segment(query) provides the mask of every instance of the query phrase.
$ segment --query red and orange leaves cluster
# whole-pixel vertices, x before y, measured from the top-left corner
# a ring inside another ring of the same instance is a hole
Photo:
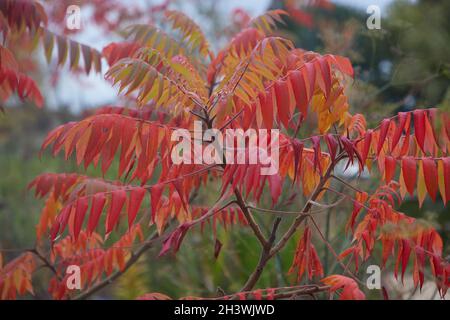
[[[48,31],[46,15],[37,1],[2,1],[0,20],[4,35],[20,30],[35,34],[43,44],[47,59],[51,59],[56,48],[58,66],[68,62],[72,71],[77,71],[82,56],[86,73],[92,70],[100,72],[102,57],[111,65],[105,77],[118,87],[128,107],[104,107],[80,121],[66,123],[51,131],[42,145],[54,155],[64,154],[65,159],[73,158],[78,166],[99,168],[104,176],[115,168],[117,181],[74,174],[43,174],[30,183],[39,198],[48,197],[36,230],[40,245],[49,235],[51,247],[50,259],[57,267],[49,289],[54,298],[61,299],[72,295],[66,289],[64,267],[71,263],[82,267],[82,286],[85,291],[112,273],[126,270],[134,245],[144,245],[145,224],[163,238],[160,254],[178,250],[184,238],[194,225],[204,226],[210,222],[217,245],[216,226],[247,225],[251,223],[238,206],[211,207],[190,203],[192,191],[214,182],[219,185],[222,198],[241,193],[245,201],[261,204],[264,192],[271,196],[272,206],[279,204],[283,186],[290,182],[306,196],[321,194],[316,189],[328,186],[320,182],[332,172],[339,161],[358,167],[360,174],[366,166],[373,173],[376,166],[384,182],[373,194],[358,192],[349,198],[355,204],[346,227],[355,239],[339,258],[352,257],[357,270],[360,261],[373,256],[377,243],[381,242],[383,264],[392,257],[395,263],[395,274],[401,268],[402,277],[412,259],[415,286],[423,285],[426,265],[430,267],[442,295],[448,288],[449,266],[442,256],[442,241],[435,230],[395,210],[395,206],[416,190],[421,205],[427,193],[434,201],[441,197],[446,204],[450,196],[449,137],[449,117],[433,109],[417,110],[386,119],[376,129],[367,129],[364,116],[350,114],[344,90],[347,78],[354,75],[348,58],[328,54],[324,55],[295,48],[291,41],[275,35],[273,31],[286,12],[275,10],[244,22],[243,29],[215,56],[200,28],[187,15],[174,11],[166,11],[165,19],[180,35],[180,40],[150,24],[132,25],[126,31],[126,40],[105,46],[103,53]],[[175,143],[169,139],[174,129],[193,130],[193,119],[203,119],[205,126],[239,129],[280,128],[280,172],[271,176],[262,176],[258,165],[226,164],[219,166],[173,163],[170,154]],[[31,276],[35,269],[36,256],[29,252],[4,265],[0,272],[0,293],[2,298],[15,298],[17,293],[32,292]],[[18,72],[10,51],[1,47],[1,97],[6,97],[16,90],[20,97],[42,102],[33,83]],[[323,276],[323,267],[314,246],[311,229],[306,225],[299,240],[290,271],[297,273],[298,280]],[[322,280],[330,292],[339,292],[341,299],[364,299],[356,280],[339,275],[331,275]],[[273,298],[284,296],[275,288],[238,293],[225,298]],[[317,134],[299,139],[297,134],[306,121],[315,125]],[[122,236],[115,242],[109,245],[106,239],[114,233]],[[147,299],[167,299],[163,294],[148,294]],[[176,229],[167,231],[170,222]],[[400,171],[398,183],[393,180]]]

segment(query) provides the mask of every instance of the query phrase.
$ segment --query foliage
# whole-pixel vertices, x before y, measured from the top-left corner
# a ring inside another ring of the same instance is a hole
[[[229,226],[248,229],[260,245],[261,257],[240,291],[213,298],[222,299],[270,299],[338,292],[341,299],[362,299],[366,297],[357,285],[360,281],[348,267],[342,268],[347,276],[329,273],[324,269],[311,233],[316,232],[341,265],[348,258],[357,272],[361,262],[375,255],[376,246],[382,246],[381,265],[393,260],[395,275],[400,269],[402,278],[411,263],[415,287],[422,287],[426,274],[432,276],[441,295],[445,295],[449,285],[450,265],[443,257],[443,240],[434,228],[397,210],[396,206],[409,195],[416,193],[421,205],[426,196],[446,204],[450,197],[450,115],[434,108],[399,113],[383,120],[376,128],[368,128],[363,114],[351,114],[344,88],[354,73],[350,60],[339,55],[321,54],[296,48],[291,41],[275,34],[276,27],[287,13],[281,10],[273,10],[248,21],[226,46],[215,55],[202,31],[190,18],[176,11],[166,11],[165,18],[180,34],[178,38],[150,24],[133,25],[126,30],[126,41],[110,44],[101,52],[47,31],[47,14],[37,1],[1,1],[2,32],[7,40],[23,33],[29,34],[44,45],[46,56],[50,61],[55,40],[58,48],[57,65],[64,64],[70,51],[69,64],[71,69],[77,68],[82,52],[86,74],[93,68],[100,73],[101,57],[111,65],[105,76],[133,106],[129,107],[107,106],[80,120],[63,124],[50,131],[42,145],[42,152],[50,148],[53,156],[64,154],[65,161],[73,157],[77,166],[98,168],[103,177],[75,173],[43,173],[28,184],[38,198],[46,199],[36,231],[36,246],[4,264],[0,263],[0,297],[7,299],[33,292],[31,278],[39,269],[35,267],[40,262],[53,273],[47,288],[54,299],[87,298],[116,279],[133,266],[147,250],[158,246],[159,257],[178,253],[185,239],[210,224],[216,259],[224,248],[217,235],[217,225],[229,232]],[[279,140],[280,155],[278,172],[270,176],[261,175],[261,164],[177,164],[170,156],[177,143],[169,138],[175,129],[195,130],[193,120],[201,120],[204,127],[211,129],[281,129]],[[352,238],[338,256],[323,236],[316,219],[323,209],[333,207],[344,198],[354,205],[345,228]],[[299,284],[306,276],[316,284],[254,289],[265,268],[297,236],[298,241],[290,269]],[[20,98],[29,98],[39,106],[43,100],[32,80],[12,67],[15,62],[8,48],[2,46],[2,70],[8,69],[8,77],[2,81],[2,92],[17,91]],[[339,177],[339,167],[356,166],[359,176],[366,169],[379,179],[377,188],[371,195]],[[73,264],[79,265],[82,272],[82,291],[78,296],[68,289],[66,267]],[[213,203],[200,203],[195,196],[201,190],[219,186]],[[283,203],[282,189],[292,192],[289,201],[297,207],[291,212],[275,208]],[[258,214],[267,214],[273,227],[266,233],[257,218]],[[163,293],[148,293],[143,299],[170,299]],[[334,190],[332,181],[344,186],[345,192]],[[338,197],[335,203],[323,202],[331,195]],[[313,130],[305,135],[304,128],[312,125]]]

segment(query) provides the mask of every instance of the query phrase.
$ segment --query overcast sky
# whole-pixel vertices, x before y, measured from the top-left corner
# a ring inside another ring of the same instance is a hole
[[[117,102],[117,91],[102,79],[102,75],[92,73],[89,77],[82,76],[81,80],[74,78],[69,72],[63,72],[55,89],[47,88],[43,91],[46,95],[46,101],[50,107],[68,106],[74,111],[78,111],[82,109]],[[271,2],[270,0],[218,0],[221,9],[226,17],[234,8],[239,7],[248,11],[251,16],[255,16],[263,13]],[[108,43],[115,39],[106,39],[103,35],[91,30],[87,30],[78,36],[75,40],[91,45],[100,50]],[[380,6],[382,13],[393,0],[332,0],[335,3],[350,5],[365,11],[368,6],[374,4]],[[107,69],[106,63],[103,70]],[[44,79],[44,81],[50,81],[50,79]],[[202,21],[199,21],[200,26]]]

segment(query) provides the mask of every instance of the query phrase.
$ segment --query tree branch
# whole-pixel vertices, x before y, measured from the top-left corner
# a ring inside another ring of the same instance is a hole
[[[27,250],[37,256],[44,264],[45,267],[52,271],[59,280],[61,280],[61,279],[55,267],[49,262],[47,258],[40,253],[37,248]]]
[[[267,246],[268,242],[262,232],[259,226],[254,219],[243,199],[241,194],[237,188],[233,191],[236,197],[236,202],[241,209],[243,213],[255,235],[257,237],[263,248]]]
[[[343,156],[342,154],[336,158],[334,162],[330,164],[324,176],[322,176],[318,184],[302,210],[296,218],[293,223],[275,246],[272,245],[275,240],[275,236],[272,237],[273,242],[269,242],[263,249],[258,264],[244,286],[241,291],[249,291],[255,286],[261,275],[268,261],[283,248],[301,224],[310,214],[310,210],[312,207],[314,202],[322,191],[322,189],[332,174],[335,164],[339,162]]]
[[[270,251],[276,239],[276,233],[278,229],[279,225],[281,221],[281,217],[278,217],[274,222],[271,233],[270,234],[269,239],[263,247],[261,253],[260,258],[256,267],[254,271],[248,279],[244,286],[241,290],[241,292],[249,291],[255,286],[261,275],[266,265],[270,258]]]

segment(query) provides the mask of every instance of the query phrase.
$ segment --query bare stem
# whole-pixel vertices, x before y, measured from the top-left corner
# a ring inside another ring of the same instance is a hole
[[[263,248],[267,246],[268,242],[262,232],[259,226],[254,219],[252,215],[244,201],[241,194],[237,188],[233,191],[236,197],[236,202],[241,209],[251,228],[257,238],[261,244]]]
[[[344,185],[357,192],[361,192],[362,191],[358,189],[350,184],[346,181],[342,179],[337,176],[333,175],[331,175],[331,178],[335,179],[340,182],[344,184]]]
[[[49,261],[46,257],[39,252],[37,248],[32,249],[29,250],[27,250],[37,256],[44,264],[45,267],[52,271],[59,280],[61,280],[59,275],[56,269]]]
[[[244,286],[241,290],[241,292],[250,291],[255,286],[261,275],[267,263],[271,259],[270,251],[276,239],[276,233],[278,229],[279,225],[281,221],[281,217],[278,217],[274,222],[271,233],[267,242],[265,246],[263,246],[261,253],[260,258],[256,267],[254,271],[248,279]]]

